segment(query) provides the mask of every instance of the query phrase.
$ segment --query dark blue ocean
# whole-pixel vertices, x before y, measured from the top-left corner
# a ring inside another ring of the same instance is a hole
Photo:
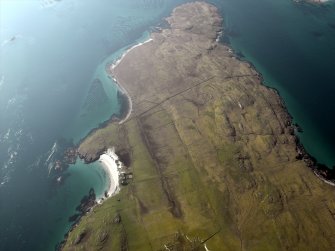
[[[62,182],[58,182],[59,174],[54,171],[57,162],[62,156],[65,149],[86,136],[89,131],[119,112],[121,107],[117,88],[106,75],[105,66],[120,56],[127,47],[146,39],[151,27],[160,23],[163,17],[169,15],[173,7],[185,1],[179,0],[0,0],[0,250],[53,250],[71,225],[68,220],[83,196],[88,194],[89,188],[94,188],[97,196],[102,197],[107,185],[105,174],[98,163],[87,165],[79,161],[62,173]],[[225,38],[242,58],[251,61],[262,74],[266,84],[279,90],[295,120],[304,130],[299,136],[306,149],[320,162],[331,166],[335,164],[335,85],[335,5],[331,2],[321,6],[297,4],[290,0],[213,0],[224,16]]]

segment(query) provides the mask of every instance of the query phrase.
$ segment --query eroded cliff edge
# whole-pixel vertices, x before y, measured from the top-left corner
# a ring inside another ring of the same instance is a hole
[[[129,166],[133,173],[133,181],[116,196],[94,208],[93,212],[83,217],[78,226],[70,233],[63,250],[167,250],[164,245],[172,250],[189,245],[181,236],[185,235],[199,246],[199,250],[204,249],[204,243],[209,250],[333,250],[335,246],[335,207],[334,188],[319,180],[307,166],[304,160],[300,160],[296,140],[292,132],[291,119],[277,93],[261,84],[260,76],[250,65],[235,58],[230,48],[215,41],[221,29],[222,21],[215,7],[203,2],[195,2],[177,7],[168,19],[171,27],[150,35],[153,40],[129,52],[111,73],[131,97],[133,110],[129,119],[122,124],[113,123],[93,133],[81,144],[79,151],[82,156],[92,156],[102,149],[115,145],[117,151],[130,154]]]

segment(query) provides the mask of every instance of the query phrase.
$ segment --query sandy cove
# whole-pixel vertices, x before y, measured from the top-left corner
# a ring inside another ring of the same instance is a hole
[[[119,168],[118,163],[120,163],[118,159],[119,159],[115,152],[114,148],[110,148],[105,153],[100,156],[99,161],[102,165],[105,171],[109,178],[109,188],[106,195],[108,197],[112,196],[117,193],[120,189],[119,182]]]

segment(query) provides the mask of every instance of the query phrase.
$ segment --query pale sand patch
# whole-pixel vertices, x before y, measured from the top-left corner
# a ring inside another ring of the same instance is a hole
[[[119,182],[119,167],[117,163],[119,160],[118,156],[115,153],[115,152],[114,148],[109,148],[106,153],[102,154],[99,159],[99,161],[102,165],[106,173],[109,178],[109,183],[110,181],[109,187],[107,193],[107,197],[113,196],[114,195],[118,193],[120,189]]]

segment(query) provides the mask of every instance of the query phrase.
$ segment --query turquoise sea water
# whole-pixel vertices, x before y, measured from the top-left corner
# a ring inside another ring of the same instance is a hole
[[[102,196],[107,184],[105,174],[98,164],[86,165],[80,161],[69,167],[63,175],[62,186],[55,182],[57,176],[52,168],[61,155],[70,140],[76,143],[90,131],[120,111],[120,105],[117,88],[106,75],[105,65],[119,56],[132,44],[147,38],[150,26],[158,24],[163,16],[167,15],[178,1],[156,0],[102,0],[96,1],[80,0],[47,1],[39,0],[11,1],[1,0],[0,5],[0,191],[0,250],[52,250],[71,226],[67,219],[75,213],[75,209],[84,195],[88,194],[89,189],[93,187],[98,197]]]
[[[106,176],[97,162],[87,166],[79,160],[63,174],[63,184],[59,185],[51,168],[62,153],[68,141],[78,142],[91,130],[120,111],[117,88],[106,75],[105,66],[119,56],[131,45],[147,38],[150,26],[160,23],[161,17],[168,15],[173,8],[184,0],[78,0],[46,1],[42,0],[12,1],[0,0],[0,196],[0,250],[52,250],[71,226],[67,219],[73,214],[82,197],[87,194],[90,188],[94,188],[97,196],[101,196],[106,188]],[[335,55],[335,6],[331,3],[321,7],[309,5],[298,5],[289,0],[211,0],[219,7],[224,19],[226,33],[234,50],[244,55],[245,59],[251,61],[264,76],[266,84],[279,90],[295,120],[304,130],[300,137],[308,151],[320,161],[330,166],[335,164],[334,102],[335,72],[332,68]]]

